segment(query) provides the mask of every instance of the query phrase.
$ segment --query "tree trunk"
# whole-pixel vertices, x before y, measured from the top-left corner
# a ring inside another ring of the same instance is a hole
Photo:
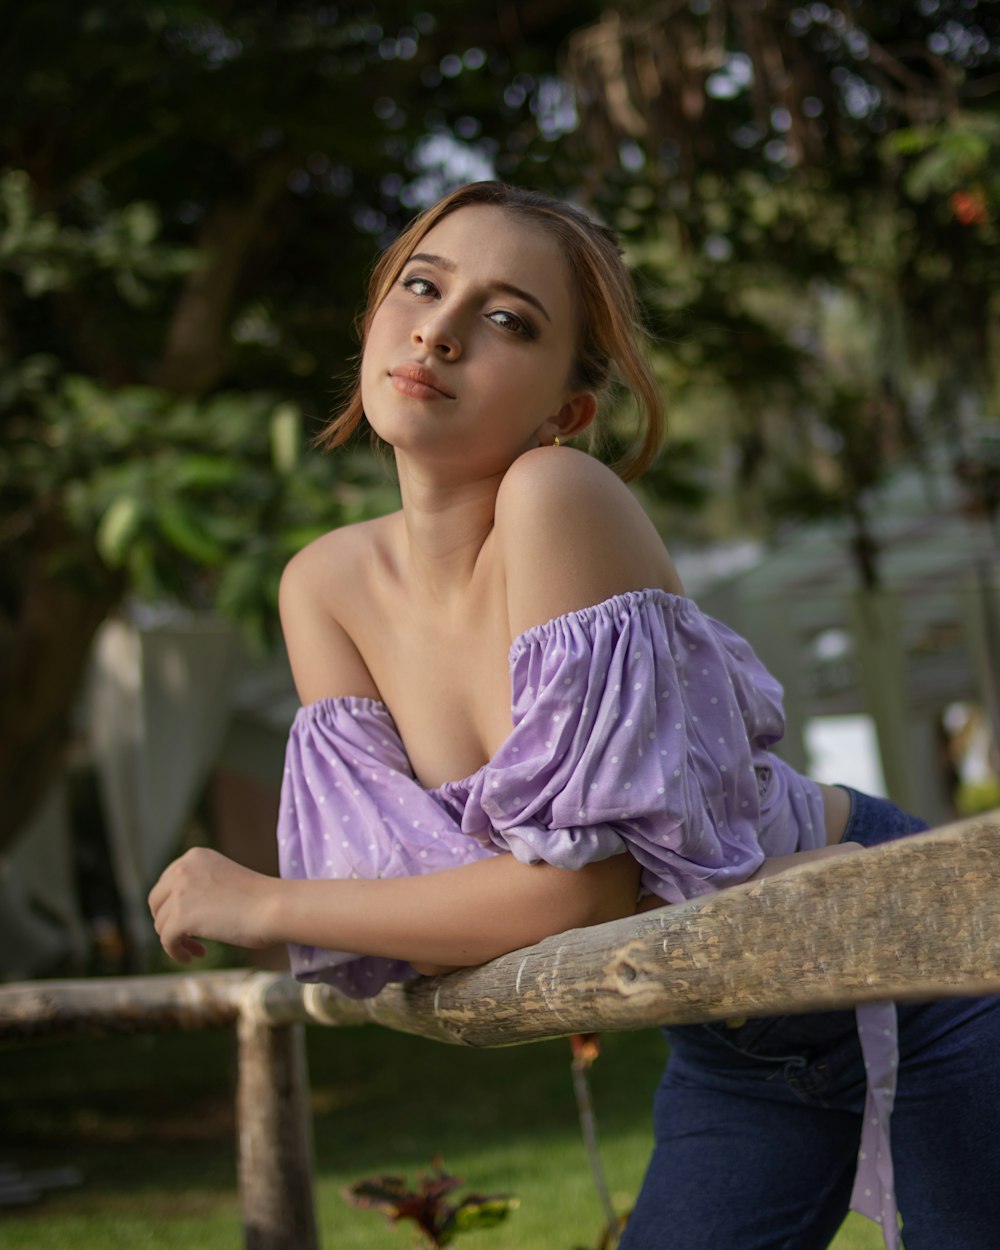
[[[212,209],[200,234],[198,246],[203,258],[184,284],[169,325],[165,352],[153,382],[159,386],[179,393],[202,394],[219,382],[228,362],[228,333],[234,295],[248,251],[260,233],[261,223],[284,186],[295,161],[285,153],[257,170],[255,179],[244,196],[222,202]]]

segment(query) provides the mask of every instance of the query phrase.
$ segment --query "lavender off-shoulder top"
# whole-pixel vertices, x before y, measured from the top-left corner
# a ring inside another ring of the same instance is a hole
[[[318,700],[297,712],[287,750],[278,832],[281,873],[284,878],[378,878],[431,873],[507,851],[526,864],[542,861],[571,870],[626,851],[641,865],[641,889],[673,904],[746,880],[769,857],[825,845],[824,803],[819,787],[769,752],[785,731],[780,688],[744,640],[682,596],[650,589],[622,594],[530,629],[516,638],[509,653],[513,730],[490,761],[469,777],[426,789],[416,780],[390,713],[381,701],[349,697]],[[879,1220],[892,1189],[887,1133],[894,1083],[895,1031],[882,1004],[858,1009],[869,1072],[869,1102],[854,1206]],[[406,962],[293,945],[292,969],[300,980],[328,982],[353,997],[372,996],[388,982],[415,975]],[[882,1227],[895,1226],[894,1204]]]

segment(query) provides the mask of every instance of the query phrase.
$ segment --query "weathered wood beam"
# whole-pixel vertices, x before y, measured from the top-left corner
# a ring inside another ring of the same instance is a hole
[[[93,1025],[111,1031],[210,1026],[232,1022],[240,1012],[268,1025],[310,1020],[337,1026],[371,1022],[443,1041],[474,1046],[506,1045],[576,1032],[622,1030],[725,1018],[838,1008],[879,998],[927,998],[1000,992],[1000,814],[999,810],[936,831],[813,865],[644,915],[559,935],[480,967],[389,988],[374,999],[358,1003],[325,986],[298,986],[288,976],[241,972],[0,987],[0,1038],[70,1031]]]
[[[641,916],[562,934],[484,966],[389,989],[363,1005],[371,1020],[398,1030],[472,1046],[506,1045],[576,1032],[621,1030],[740,1017],[835,1009],[877,999],[924,999],[1000,992],[1000,814],[999,810],[937,830],[813,865]],[[336,1024],[345,1001],[331,989],[310,986],[301,1004],[315,1020]],[[359,1004],[346,1007],[353,1017]]]
[[[29,1038],[37,1036],[62,1036],[78,1033],[92,1034],[149,1032],[226,1027],[236,1022],[242,996],[257,974],[250,970],[208,973],[41,981],[0,985],[0,1038]]]

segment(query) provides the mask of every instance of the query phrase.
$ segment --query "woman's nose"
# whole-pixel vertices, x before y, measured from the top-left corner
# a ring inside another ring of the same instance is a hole
[[[450,361],[457,359],[461,352],[461,343],[454,319],[447,315],[443,310],[439,309],[416,326],[412,333],[413,344],[420,346],[434,355]]]

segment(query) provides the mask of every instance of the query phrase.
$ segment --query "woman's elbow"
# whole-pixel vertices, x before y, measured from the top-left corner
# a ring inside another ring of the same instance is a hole
[[[640,882],[640,866],[628,853],[621,853],[605,860],[590,864],[574,872],[573,876],[579,879],[579,887],[575,892],[571,908],[572,920],[565,928],[582,928],[616,920],[635,913]]]
[[[428,976],[444,975],[458,970],[463,965],[450,965],[440,964],[418,961],[410,961],[412,968],[421,976]]]

